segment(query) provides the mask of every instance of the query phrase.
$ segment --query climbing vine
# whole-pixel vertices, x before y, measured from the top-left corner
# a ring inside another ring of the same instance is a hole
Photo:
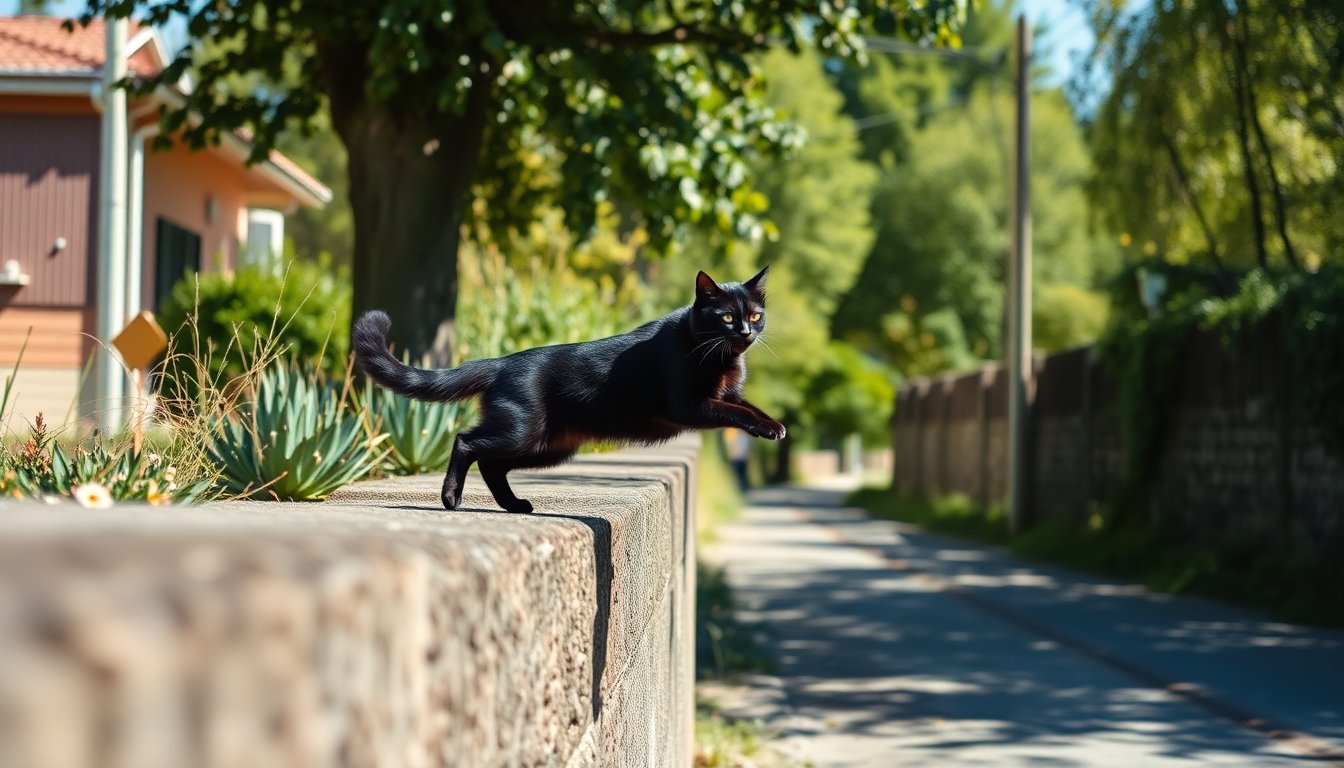
[[[1180,394],[1179,364],[1186,344],[1197,331],[1218,333],[1230,355],[1236,355],[1240,341],[1252,333],[1276,326],[1283,345],[1290,389],[1276,393],[1281,407],[1291,397],[1294,416],[1312,429],[1330,454],[1344,461],[1344,352],[1344,268],[1328,264],[1315,273],[1252,270],[1237,281],[1235,290],[1220,296],[1215,285],[1177,274],[1178,286],[1157,317],[1144,317],[1131,302],[1128,311],[1117,311],[1098,348],[1104,362],[1118,378],[1118,410],[1126,451],[1126,472],[1114,505],[1117,518],[1144,505],[1161,455],[1163,429]]]

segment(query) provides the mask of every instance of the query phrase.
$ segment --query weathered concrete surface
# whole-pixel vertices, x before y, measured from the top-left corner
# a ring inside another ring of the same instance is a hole
[[[0,504],[0,768],[184,768],[254,768],[304,766],[688,766],[693,733],[694,470],[697,440],[656,449],[591,456],[546,472],[515,474],[514,488],[538,510],[528,517],[500,513],[476,476],[469,479],[463,511],[447,513],[438,506],[439,477],[357,483],[323,504],[237,503],[190,509],[127,507],[98,512],[70,506]]]

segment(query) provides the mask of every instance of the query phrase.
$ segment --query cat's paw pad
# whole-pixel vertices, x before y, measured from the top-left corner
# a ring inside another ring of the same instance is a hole
[[[528,514],[533,512],[533,505],[529,502],[521,499],[512,504],[502,505],[505,512],[516,514]]]

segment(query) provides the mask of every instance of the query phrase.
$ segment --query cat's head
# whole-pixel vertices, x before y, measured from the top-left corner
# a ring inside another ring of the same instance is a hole
[[[717,283],[703,270],[696,277],[695,300],[691,308],[691,327],[696,335],[702,337],[718,337],[726,340],[727,348],[738,354],[746,351],[763,333],[765,326],[765,290],[768,266],[744,283]]]

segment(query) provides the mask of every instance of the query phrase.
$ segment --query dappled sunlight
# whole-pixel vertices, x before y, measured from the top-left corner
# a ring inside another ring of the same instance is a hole
[[[726,559],[748,619],[773,628],[770,642],[793,707],[771,724],[787,735],[841,754],[881,755],[880,744],[898,744],[903,760],[930,765],[1293,765],[1304,759],[1301,750],[1264,734],[1284,725],[1319,738],[1344,738],[1338,690],[1344,690],[1344,635],[1260,620],[1255,615],[1204,601],[1151,595],[1138,585],[1119,584],[1061,569],[1026,564],[999,548],[980,546],[861,516],[811,489],[790,505],[785,488],[754,492],[768,500],[726,531],[717,552]],[[1274,716],[1248,728],[1237,720],[1243,711]],[[886,765],[874,756],[862,765]]]

